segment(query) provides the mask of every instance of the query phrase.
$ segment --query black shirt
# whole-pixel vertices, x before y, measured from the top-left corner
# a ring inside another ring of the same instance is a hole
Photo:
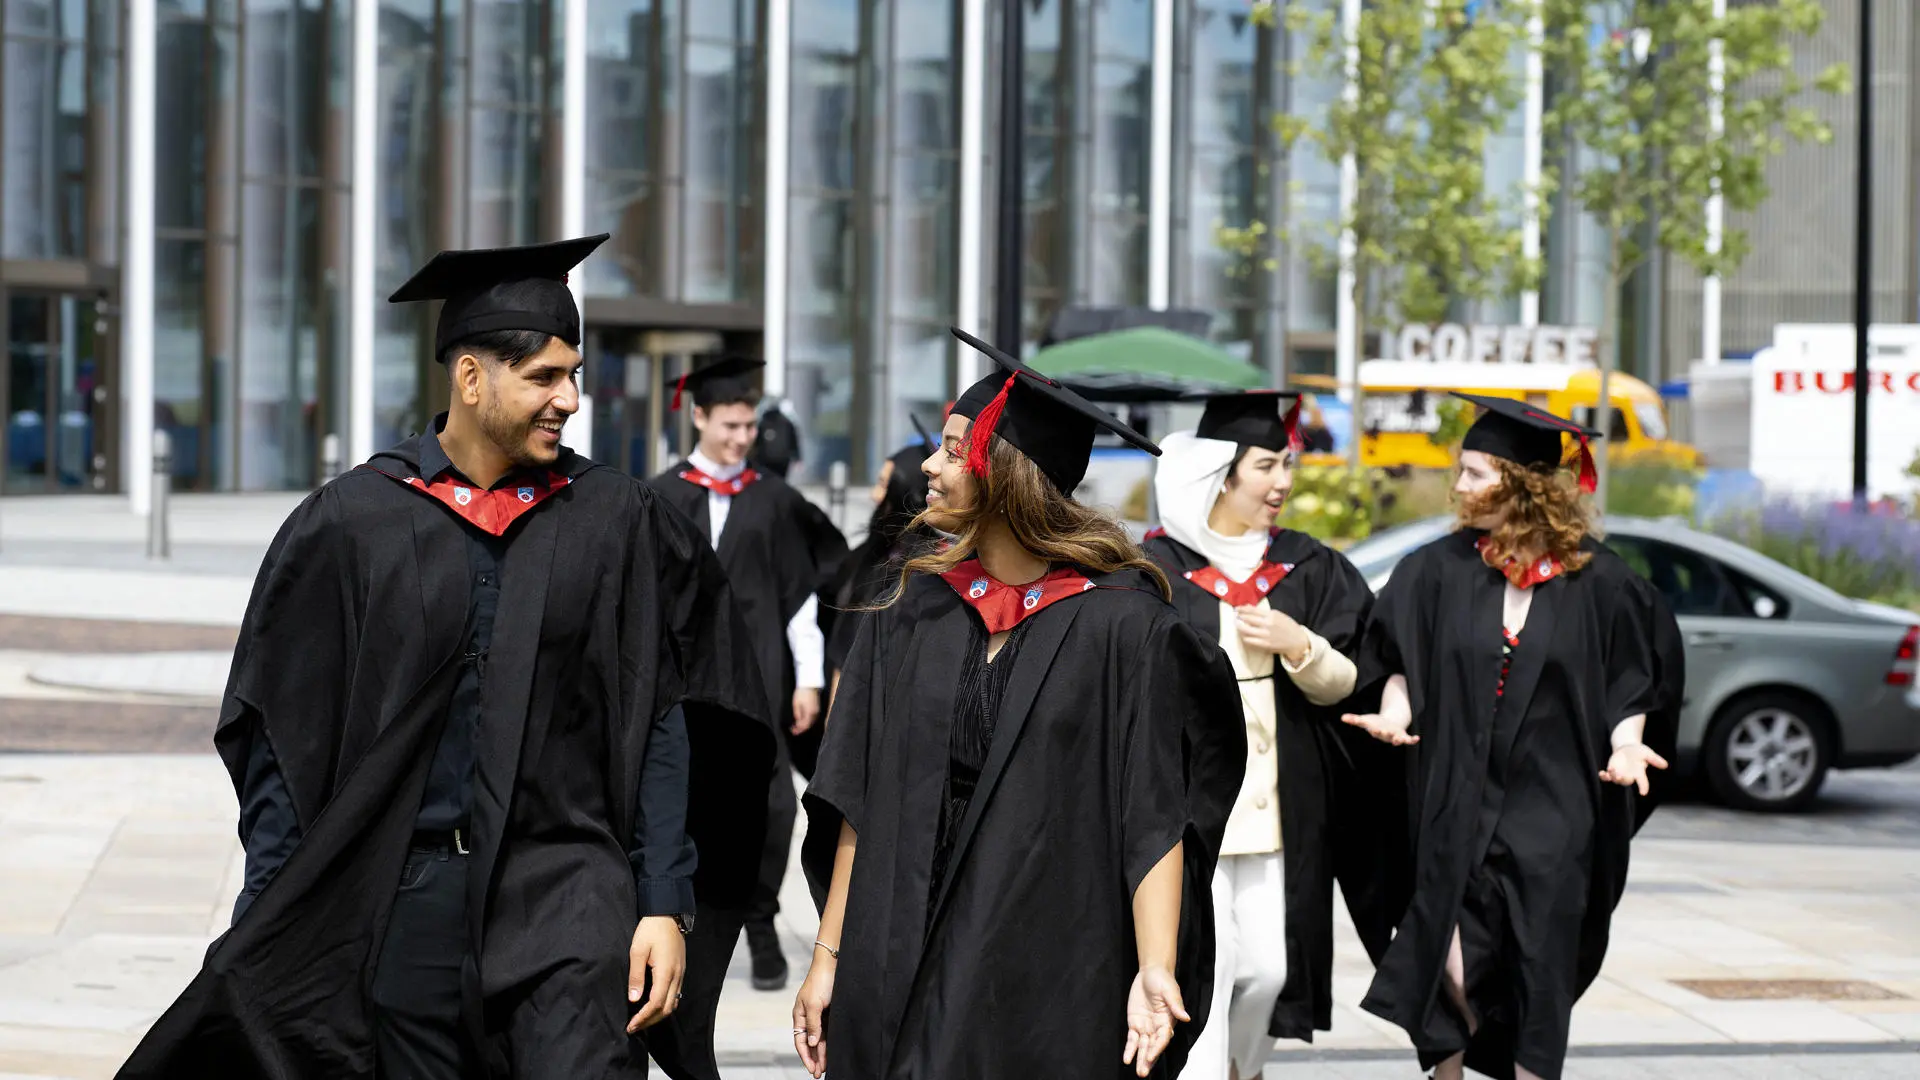
[[[471,583],[461,670],[450,701],[447,722],[433,757],[415,827],[419,832],[448,833],[467,828],[472,794],[474,735],[480,719],[487,656],[498,611],[502,563],[517,532],[511,528],[499,538],[463,521]],[[646,749],[629,858],[635,872],[641,916],[694,914],[692,881],[698,855],[685,830],[691,750],[684,713],[677,705],[653,726]],[[254,823],[241,834],[253,838],[246,852],[245,888],[235,907],[234,922],[285,861],[299,840],[299,825],[267,739],[254,739],[242,802],[242,817]],[[421,476],[430,482],[444,475],[465,480],[446,455],[435,431],[419,437]],[[493,490],[520,482],[511,472],[494,483]]]

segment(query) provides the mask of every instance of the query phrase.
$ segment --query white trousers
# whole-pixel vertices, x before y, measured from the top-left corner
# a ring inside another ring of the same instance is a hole
[[[1206,1026],[1198,1037],[1181,1076],[1185,1080],[1226,1080],[1232,1063],[1242,1080],[1257,1080],[1276,1041],[1268,1032],[1272,1010],[1285,984],[1287,963],[1282,853],[1222,856],[1211,883],[1217,935],[1212,1004]]]

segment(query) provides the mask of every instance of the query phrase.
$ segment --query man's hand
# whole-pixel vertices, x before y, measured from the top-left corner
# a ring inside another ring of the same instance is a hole
[[[793,735],[798,736],[810,730],[818,720],[821,712],[820,690],[813,688],[800,688],[794,692],[792,700],[793,725],[790,730]]]
[[[1172,1040],[1175,1022],[1189,1022],[1191,1018],[1185,1009],[1180,989],[1174,976],[1164,967],[1153,966],[1140,969],[1128,996],[1127,1014],[1128,1036],[1123,1055],[1123,1064],[1133,1065],[1137,1076],[1147,1077]]]
[[[1644,796],[1649,793],[1648,767],[1665,770],[1669,762],[1643,744],[1635,743],[1613,750],[1607,769],[1599,774],[1602,780],[1624,786],[1637,786],[1640,795]]]
[[[629,1002],[641,1005],[626,1028],[630,1035],[652,1026],[673,1013],[679,1004],[685,967],[685,944],[676,920],[665,915],[642,918],[634,934],[630,953]],[[649,969],[652,975],[651,988],[647,986]]]
[[[1343,722],[1362,729],[1375,738],[1395,746],[1414,745],[1420,741],[1419,737],[1407,734],[1412,720],[1410,714],[1343,714],[1341,718]]]
[[[1244,646],[1251,650],[1259,650],[1285,657],[1289,663],[1297,665],[1306,655],[1311,646],[1311,640],[1298,622],[1284,612],[1254,606],[1236,608],[1236,630]]]

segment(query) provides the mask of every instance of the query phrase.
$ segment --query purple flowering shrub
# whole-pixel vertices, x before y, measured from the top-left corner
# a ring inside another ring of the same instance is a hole
[[[1849,503],[1834,504],[1774,499],[1753,512],[1725,517],[1708,523],[1709,530],[1750,547],[1846,595],[1906,607],[1920,606],[1920,523],[1892,506],[1877,507],[1868,513],[1857,513]]]

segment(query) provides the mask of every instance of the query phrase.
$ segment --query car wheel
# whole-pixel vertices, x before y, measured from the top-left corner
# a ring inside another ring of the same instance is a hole
[[[1791,693],[1766,691],[1736,699],[1719,710],[1702,750],[1709,787],[1720,801],[1738,809],[1778,812],[1803,811],[1817,796],[1832,761],[1832,744],[1824,710],[1808,699]]]

